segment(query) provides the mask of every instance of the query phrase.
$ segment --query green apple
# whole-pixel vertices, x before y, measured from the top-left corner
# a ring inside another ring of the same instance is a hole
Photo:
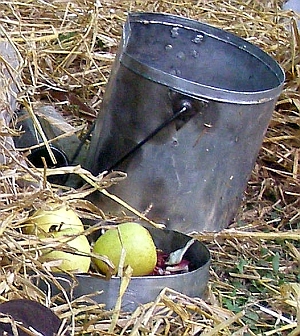
[[[47,204],[47,207],[36,210],[24,227],[24,232],[28,234],[34,234],[38,235],[40,233],[52,231],[59,231],[67,229],[71,229],[75,232],[83,232],[84,228],[83,224],[77,215],[73,210],[69,208],[65,205],[54,203]]]
[[[72,253],[68,252],[64,252],[63,250],[46,248],[43,252],[40,261],[43,262],[57,261],[58,265],[51,266],[51,271],[56,272],[63,271],[74,272],[87,273],[90,267],[91,259],[89,256],[80,255],[80,253],[90,253],[90,245],[88,240],[85,235],[81,235],[77,232],[72,229],[67,229],[65,230],[55,231],[39,236],[42,240],[51,237],[55,238],[55,241],[60,241],[58,242],[64,243],[77,250],[79,254]]]
[[[95,243],[93,249],[93,253],[100,255],[105,256],[116,266],[113,272],[114,276],[117,273],[123,246],[126,253],[124,264],[124,267],[130,265],[133,270],[132,276],[141,276],[150,274],[153,270],[157,261],[157,257],[156,248],[152,238],[148,230],[138,223],[129,222],[121,224],[116,228],[107,230],[103,235],[101,235]],[[108,275],[110,271],[106,263],[100,260],[95,258],[94,262],[101,272]]]

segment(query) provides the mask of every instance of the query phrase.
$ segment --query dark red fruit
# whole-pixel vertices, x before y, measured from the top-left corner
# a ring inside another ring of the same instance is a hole
[[[36,333],[37,335],[50,336],[57,335],[61,325],[61,320],[52,311],[52,310],[41,304],[35,301],[24,299],[16,299],[0,304],[0,335],[4,335],[13,336],[12,328],[11,326],[15,324],[17,326],[18,336],[28,336],[29,334],[23,329],[25,328],[31,331],[32,334]],[[9,317],[12,322],[5,322],[3,321],[5,317]],[[69,333],[64,333],[64,335],[69,336]],[[20,324],[23,328],[19,328]]]
[[[188,260],[184,259],[179,263],[171,266],[166,264],[166,262],[169,258],[169,254],[164,252],[161,250],[157,250],[157,262],[155,267],[153,271],[150,275],[167,275],[176,274],[187,273],[189,270],[189,266],[190,262]]]

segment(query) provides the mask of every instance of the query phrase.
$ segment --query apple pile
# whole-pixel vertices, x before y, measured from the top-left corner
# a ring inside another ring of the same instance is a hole
[[[75,212],[64,205],[54,204],[49,204],[47,209],[40,209],[34,212],[24,227],[24,232],[28,234],[33,234],[45,241],[50,238],[54,238],[74,249],[76,253],[67,252],[60,250],[48,249],[44,249],[40,258],[41,262],[49,262],[52,271],[57,272],[62,271],[86,273],[90,270],[91,258],[86,255],[90,253],[91,249],[88,239],[83,233],[84,229],[83,224]],[[123,266],[131,265],[133,272],[133,276],[140,276],[150,274],[155,267],[157,259],[156,248],[149,231],[139,224],[128,222],[130,223],[119,224],[116,228],[108,230],[98,238],[93,247],[93,253],[107,257],[115,266],[113,270],[103,261],[97,258],[93,260],[99,271],[107,276],[116,275],[118,270],[122,248],[126,251],[126,255]],[[57,260],[57,266],[54,264]]]
[[[93,254],[106,257],[113,264],[113,268],[99,258],[93,257],[93,263],[97,269],[108,278],[118,274],[118,270],[120,266],[125,267],[130,265],[132,269],[132,276],[159,275],[167,275],[188,272],[188,266],[189,262],[177,256],[175,262],[170,262],[173,253],[167,254],[162,251],[157,249],[151,235],[148,230],[138,223],[130,222],[120,224],[108,230],[98,238],[92,249],[91,247],[87,238],[84,234],[84,228],[83,224],[75,212],[67,206],[53,203],[49,205],[47,209],[39,209],[32,215],[24,228],[25,233],[35,235],[45,242],[52,238],[69,247],[71,251],[65,251],[58,249],[45,248],[42,253],[40,260],[42,262],[47,262],[53,272],[57,272],[64,271],[76,273],[86,273],[90,270],[91,264],[91,258],[89,255],[92,250]],[[174,252],[175,254],[172,259],[180,250]]]
[[[90,245],[87,237],[83,234],[84,228],[83,224],[77,215],[72,209],[68,208],[64,205],[54,203],[49,205],[50,208],[37,210],[32,216],[24,228],[24,232],[28,234],[34,234],[41,239],[45,241],[50,238],[57,238],[63,243],[74,249],[77,253],[70,253],[59,250],[47,249],[44,250],[41,257],[41,262],[54,261],[58,261],[58,266],[50,267],[53,272],[65,271],[72,272],[78,272],[85,273],[89,270],[91,262],[91,258],[85,255],[90,253]]]

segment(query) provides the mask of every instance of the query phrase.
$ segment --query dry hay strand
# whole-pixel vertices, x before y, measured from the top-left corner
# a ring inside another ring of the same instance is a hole
[[[83,217],[99,221],[114,220],[82,199],[96,187],[89,183],[81,189],[63,189],[46,181],[47,174],[65,174],[70,167],[57,170],[37,169],[29,165],[22,151],[14,150],[9,139],[20,131],[15,128],[14,109],[7,105],[7,95],[0,96],[4,112],[10,116],[11,123],[1,123],[0,145],[2,154],[0,183],[1,197],[0,201],[1,243],[0,295],[2,301],[18,297],[35,299],[50,307],[70,324],[70,330],[76,335],[273,335],[299,335],[300,298],[299,279],[300,258],[299,253],[299,145],[300,139],[299,53],[300,39],[294,12],[280,10],[283,1],[270,0],[220,1],[214,0],[192,1],[53,1],[10,1],[0,4],[1,41],[10,41],[17,55],[19,65],[12,74],[19,91],[12,94],[34,117],[40,104],[49,104],[55,107],[81,138],[87,133],[98,112],[127,14],[131,11],[150,11],[176,14],[203,21],[236,34],[257,45],[276,59],[284,68],[286,75],[285,87],[278,101],[238,215],[231,227],[217,234],[203,233],[195,236],[206,243],[212,254],[211,277],[205,299],[190,298],[166,288],[154,302],[142,306],[132,313],[107,311],[103,305],[93,300],[93,295],[70,299],[61,286],[62,298],[58,301],[43,292],[28,278],[32,272],[43,275],[49,283],[57,281],[47,267],[39,262],[39,255],[45,246],[35,239],[24,236],[21,229],[33,210],[38,208],[47,201],[66,202]],[[112,183],[117,183],[122,176],[99,176],[96,182],[103,191]],[[72,167],[73,174],[93,179],[88,172]]]

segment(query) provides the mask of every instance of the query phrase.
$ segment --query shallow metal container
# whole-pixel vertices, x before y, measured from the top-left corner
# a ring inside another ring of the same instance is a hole
[[[174,275],[132,277],[122,300],[122,311],[132,311],[140,305],[154,300],[165,287],[173,289],[191,297],[203,297],[207,284],[209,276],[210,258],[210,253],[203,243],[196,241],[190,246],[184,257],[191,262],[191,272]],[[109,281],[104,279],[86,274],[80,274],[76,275],[76,286],[70,277],[60,274],[56,274],[56,279],[72,299],[85,295],[89,295],[98,291],[103,291],[103,293],[91,297],[98,302],[106,304],[106,309],[114,309],[119,293],[121,277],[112,277]],[[148,228],[157,248],[162,249],[164,252],[169,253],[183,247],[191,237],[176,231],[152,228]],[[51,296],[56,295],[64,296],[61,291],[53,282],[51,284],[44,282],[42,278],[37,279],[40,288],[47,294],[51,287]]]

